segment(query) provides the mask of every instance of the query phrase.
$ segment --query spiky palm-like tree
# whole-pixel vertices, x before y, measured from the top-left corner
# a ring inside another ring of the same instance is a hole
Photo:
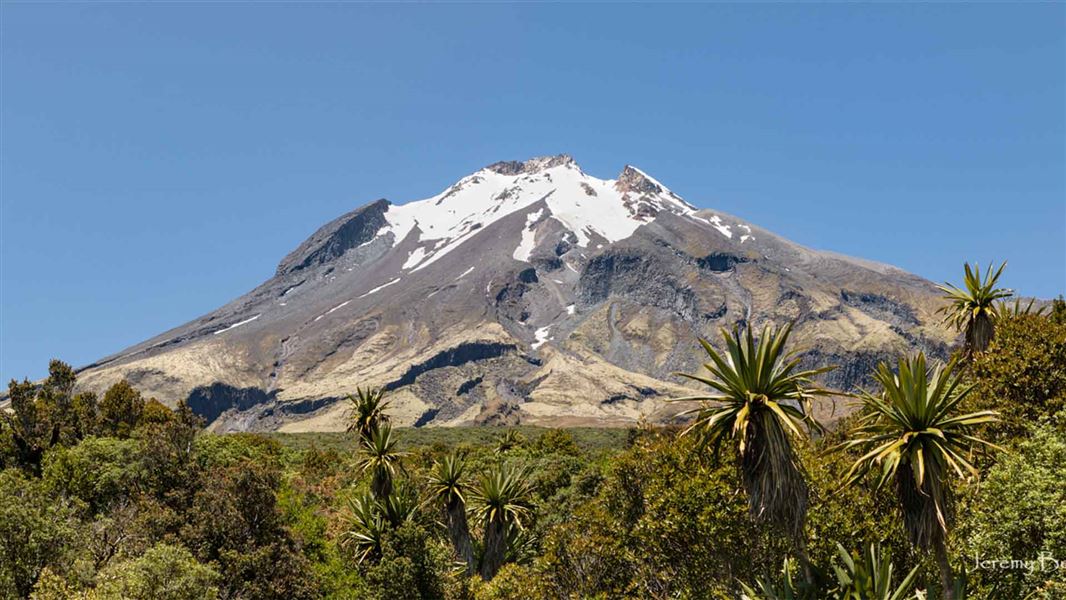
[[[488,580],[493,578],[506,559],[508,530],[511,526],[523,530],[524,522],[532,515],[532,488],[530,482],[530,476],[527,471],[502,465],[498,465],[480,477],[478,484],[471,490],[475,517],[484,524],[484,541],[480,572],[483,579]]]
[[[496,454],[504,454],[510,450],[524,444],[526,440],[524,436],[516,429],[508,429],[505,433],[497,437],[497,444],[494,450]]]
[[[348,400],[350,404],[350,411],[348,431],[357,433],[361,439],[367,438],[378,425],[387,424],[390,420],[385,411],[388,407],[389,401],[384,399],[384,390],[377,388],[365,388],[357,387],[356,395],[348,395]]]
[[[415,517],[420,503],[416,490],[405,480],[401,480],[398,485],[393,486],[390,492],[381,503],[381,510],[388,524],[393,527],[398,527],[407,522],[412,521]]]
[[[459,454],[450,454],[434,464],[429,476],[429,490],[434,500],[443,503],[448,533],[456,553],[467,566],[467,573],[472,574],[475,567],[474,554],[467,516],[466,500],[463,494],[467,492],[465,477],[466,461],[464,456]]]
[[[790,534],[797,545],[808,582],[812,576],[806,556],[803,532],[809,495],[805,474],[792,443],[808,435],[809,429],[819,427],[810,414],[811,398],[831,393],[815,385],[811,378],[834,368],[799,370],[800,359],[795,351],[786,353],[785,349],[791,330],[791,324],[777,330],[767,325],[756,342],[750,327],[743,335],[739,330],[721,332],[727,351],[721,354],[705,340],[699,340],[711,362],[704,364],[709,376],[678,374],[708,385],[713,391],[709,394],[677,399],[681,401],[700,400],[701,407],[690,412],[696,415],[695,420],[682,434],[697,434],[701,447],[713,443],[715,455],[724,442],[736,443],[743,485],[747,493],[750,514],[756,521],[769,522]]]
[[[890,557],[881,553],[877,544],[869,544],[860,556],[854,556],[838,543],[837,548],[842,565],[833,567],[836,575],[837,586],[832,597],[835,600],[911,600],[922,597],[914,588],[920,565],[915,566],[904,578],[898,586],[893,585],[893,566]]]
[[[998,303],[997,310],[999,318],[1008,317],[1018,317],[1027,315],[1040,316],[1048,309],[1047,305],[1036,307],[1034,310],[1035,299],[1030,299],[1028,303],[1023,306],[1020,299],[1016,298],[1012,304],[1005,301]]]
[[[345,527],[340,537],[341,546],[352,552],[360,563],[375,556],[380,556],[384,536],[388,528],[388,524],[384,517],[381,505],[370,495],[364,494],[348,500],[347,512],[342,516]]]
[[[945,314],[944,323],[950,323],[959,331],[965,331],[965,346],[967,353],[986,350],[994,335],[995,321],[999,316],[997,301],[1012,296],[1013,292],[1009,289],[996,287],[1006,263],[1005,261],[994,272],[991,263],[982,279],[980,266],[976,264],[971,268],[970,263],[965,264],[964,289],[947,283],[936,286],[945,293],[944,299],[950,303],[937,311]]]
[[[946,539],[952,519],[952,498],[950,480],[953,473],[961,478],[978,476],[978,471],[969,458],[975,449],[994,445],[975,436],[975,428],[998,419],[991,410],[959,415],[958,406],[974,388],[965,385],[956,370],[958,360],[928,369],[925,356],[920,353],[912,357],[900,357],[897,374],[885,362],[879,365],[874,376],[884,391],[876,395],[865,393],[861,396],[865,412],[841,449],[856,448],[867,452],[856,460],[849,472],[846,484],[853,485],[870,471],[879,470],[878,490],[890,481],[894,483],[905,526],[913,546],[934,552],[941,574],[941,583],[945,599],[952,600],[953,578],[946,547]]]
[[[757,579],[754,588],[741,583],[741,600],[915,600],[924,599],[924,592],[915,589],[915,583],[920,566],[915,566],[898,585],[894,585],[894,569],[890,557],[882,554],[877,544],[870,544],[860,555],[852,555],[838,542],[838,555],[842,564],[833,566],[836,578],[835,584],[825,583],[825,590],[793,579],[794,561],[786,559],[780,574],[776,579]]]
[[[784,562],[778,579],[766,578],[760,578],[756,580],[754,588],[741,582],[741,600],[815,600],[817,592],[813,587],[800,581],[796,581],[793,576],[795,569],[795,561],[787,557]]]
[[[403,454],[397,450],[397,438],[392,433],[391,424],[380,424],[372,429],[362,440],[359,464],[364,473],[370,473],[372,478],[371,483],[371,491],[378,500],[384,501],[390,494],[392,490],[392,480],[399,462]]]

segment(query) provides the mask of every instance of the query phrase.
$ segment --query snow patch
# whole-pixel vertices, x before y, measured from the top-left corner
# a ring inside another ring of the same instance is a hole
[[[379,231],[378,236],[391,234],[394,247],[410,237],[416,242],[427,242],[408,257],[405,268],[412,267],[417,271],[428,267],[498,220],[541,201],[546,204],[548,213],[573,233],[579,247],[587,248],[594,236],[612,243],[629,237],[641,226],[653,220],[656,213],[664,211],[690,216],[696,210],[652,177],[636,169],[639,174],[659,187],[662,192],[641,194],[631,191],[619,192],[616,180],[602,180],[585,174],[570,160],[535,174],[506,175],[487,168],[466,177],[437,196],[401,205],[390,205],[385,214],[386,225]],[[527,216],[521,240],[514,254],[515,260],[527,261],[535,240],[530,228],[544,213],[538,211]],[[724,235],[731,236],[726,225],[717,226]]]
[[[365,293],[357,297],[359,298],[363,298],[372,294],[384,288],[392,285],[400,281],[402,278],[398,277],[380,286],[376,287]]]
[[[470,267],[456,278],[455,281],[457,281],[461,279],[470,273],[475,270],[476,267]]]
[[[566,307],[566,311],[568,315],[574,315],[576,311],[576,306],[575,304],[571,304]]]
[[[238,322],[228,326],[224,328],[214,332],[214,335],[217,335],[233,329],[240,326],[254,321],[259,318],[262,314],[258,314],[252,317]]]
[[[347,300],[333,307],[326,312],[316,317],[313,321],[316,322],[331,313],[341,308],[350,303],[351,300]]]
[[[538,349],[542,345],[551,339],[548,335],[552,326],[548,326],[542,327],[536,330],[534,334],[536,341],[531,344],[532,349]]]
[[[527,262],[535,246],[535,232],[533,227],[540,218],[543,212],[542,208],[527,215],[526,222],[522,232],[522,236],[520,241],[513,254],[514,259],[520,261]]]
[[[411,252],[404,264],[403,263],[402,269],[406,270],[419,264],[425,257],[425,248],[420,246]]]
[[[709,224],[728,238],[732,238],[732,232],[729,225],[724,224],[718,215],[712,215],[710,219],[700,217],[692,216],[693,219]]]

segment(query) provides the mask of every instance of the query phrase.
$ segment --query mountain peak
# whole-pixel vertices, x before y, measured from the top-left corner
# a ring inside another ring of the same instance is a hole
[[[665,188],[656,180],[637,168],[627,164],[617,178],[617,186],[619,190],[623,192],[630,191],[639,194],[662,194]]]
[[[99,391],[123,377],[171,406],[182,400],[221,431],[245,429],[344,429],[345,406],[336,400],[359,384],[394,390],[399,423],[456,425],[514,420],[533,424],[620,423],[674,419],[664,399],[688,394],[670,374],[700,367],[688,342],[724,326],[793,322],[810,349],[806,361],[840,360],[843,367],[827,385],[846,390],[859,386],[867,364],[901,348],[923,349],[945,357],[953,333],[925,319],[940,300],[935,287],[911,275],[809,250],[756,229],[734,218],[697,210],[659,181],[631,165],[609,180],[584,173],[567,154],[493,165],[466,176],[434,196],[396,205],[380,199],[326,223],[279,263],[275,277],[211,313],[90,366],[79,375],[86,389]],[[840,347],[856,349],[852,359],[840,358]]]
[[[523,161],[502,161],[494,163],[486,167],[486,169],[500,174],[509,176],[538,173],[551,168],[565,165],[576,166],[574,159],[565,153],[553,156],[546,156],[536,157]]]

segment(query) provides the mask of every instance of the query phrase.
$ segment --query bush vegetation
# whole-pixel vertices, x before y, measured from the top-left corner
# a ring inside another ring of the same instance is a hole
[[[860,599],[1066,598],[1066,307],[1045,312],[990,310],[994,331],[986,348],[961,348],[951,368],[912,355],[876,373],[880,386],[861,397],[865,408],[824,432],[803,407],[822,393],[787,355],[787,329],[754,335],[726,332],[725,354],[707,344],[712,369],[698,376],[709,388],[691,426],[642,426],[626,429],[475,428],[407,429],[389,424],[388,396],[361,389],[352,398],[353,428],[336,434],[209,434],[186,405],[168,408],[121,382],[98,398],[75,390],[74,370],[54,360],[44,382],[11,382],[9,407],[0,418],[0,598],[163,599],[427,599],[482,600],[576,598]],[[997,561],[1013,559],[1030,563],[1004,567]]]

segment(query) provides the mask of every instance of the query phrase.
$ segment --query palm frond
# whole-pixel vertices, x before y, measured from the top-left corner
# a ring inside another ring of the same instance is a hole
[[[852,485],[871,472],[878,472],[877,487],[882,487],[891,481],[895,482],[905,521],[913,543],[921,547],[930,547],[934,539],[945,534],[950,523],[951,507],[949,480],[952,474],[961,478],[974,478],[978,472],[970,457],[975,449],[996,447],[974,435],[976,426],[997,420],[996,413],[988,411],[957,415],[956,409],[973,388],[962,384],[962,376],[956,372],[958,361],[928,366],[923,353],[911,357],[900,357],[896,373],[884,362],[879,365],[874,376],[883,389],[879,394],[864,393],[861,397],[864,407],[862,416],[841,449],[855,448],[864,452],[850,468],[845,485]]]
[[[522,469],[499,465],[481,476],[477,484],[471,491],[475,516],[480,520],[487,522],[496,522],[514,525],[521,529],[532,514],[532,490],[529,471]]]
[[[1035,298],[1029,300],[1029,302],[1023,306],[1020,299],[1016,298],[1013,304],[1005,301],[998,302],[997,311],[1000,317],[1015,317],[1027,315],[1042,316],[1049,306],[1045,305],[1034,308]]]
[[[348,432],[355,432],[362,438],[367,437],[373,429],[380,425],[389,423],[390,419],[386,412],[390,402],[384,399],[384,390],[377,388],[367,388],[357,387],[356,395],[347,395],[350,406]]]
[[[496,454],[504,454],[512,449],[522,445],[526,442],[525,437],[517,429],[509,429],[504,433],[497,437],[495,451]]]
[[[410,484],[401,481],[401,484],[394,487],[382,503],[383,514],[388,523],[393,527],[397,527],[404,523],[413,520],[420,504],[418,494]]]
[[[434,463],[429,475],[429,492],[433,498],[443,501],[445,505],[450,505],[457,501],[465,504],[464,494],[468,487],[465,478],[466,461],[464,456],[457,454],[451,454]]]
[[[914,588],[920,565],[915,566],[903,579],[898,586],[894,584],[893,567],[890,556],[882,554],[877,544],[869,544],[859,556],[849,554],[841,544],[837,543],[838,555],[842,564],[833,566],[837,581],[837,586],[831,598],[842,600],[912,600],[920,597]]]
[[[372,475],[371,487],[377,499],[385,499],[391,491],[391,481],[395,474],[396,468],[404,454],[397,450],[398,439],[393,435],[391,425],[382,424],[373,428],[362,440],[358,463],[363,472]]]
[[[790,558],[786,558],[783,563],[781,571],[777,577],[756,578],[754,587],[741,583],[741,600],[816,600],[819,596],[816,589],[803,581],[795,579],[795,575],[798,571],[796,561]]]
[[[810,407],[812,398],[832,394],[814,383],[813,378],[834,368],[799,370],[800,360],[795,352],[784,352],[793,326],[787,325],[778,330],[766,326],[757,341],[750,327],[745,332],[720,330],[726,351],[721,353],[703,338],[699,341],[710,361],[703,366],[709,375],[677,374],[707,385],[713,390],[711,394],[676,400],[702,400],[701,406],[688,412],[696,417],[682,434],[697,436],[700,450],[713,443],[716,452],[727,441],[735,442],[740,458],[741,469],[752,517],[781,524],[796,536],[800,533],[806,514],[808,489],[803,471],[793,446],[794,441],[806,437],[809,431],[821,428],[811,415]]]
[[[340,543],[342,547],[353,553],[357,561],[361,562],[376,556],[380,556],[384,536],[388,528],[381,505],[371,496],[365,494],[348,500],[347,509],[341,517],[345,527],[340,536]]]
[[[1005,260],[995,271],[990,263],[983,279],[981,275],[980,265],[975,264],[972,268],[968,262],[964,266],[964,287],[960,288],[946,282],[937,286],[946,295],[942,296],[949,303],[937,310],[945,314],[944,323],[950,323],[959,331],[965,330],[967,352],[982,351],[986,349],[994,334],[994,322],[1000,315],[997,301],[1014,295],[1012,290],[997,287],[998,281],[1006,265]]]

